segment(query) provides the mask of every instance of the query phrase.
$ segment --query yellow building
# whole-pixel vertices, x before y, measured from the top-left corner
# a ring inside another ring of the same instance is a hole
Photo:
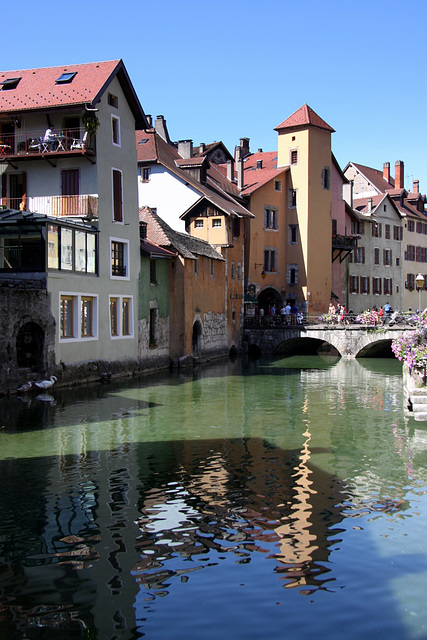
[[[306,104],[275,128],[278,133],[278,153],[256,153],[237,158],[237,164],[243,162],[244,181],[242,195],[247,197],[250,203],[248,207],[255,216],[251,226],[247,263],[248,291],[258,297],[259,305],[266,310],[274,304],[278,307],[286,302],[295,303],[299,310],[310,313],[320,313],[327,309],[331,295],[332,222],[331,211],[332,200],[331,179],[332,160],[331,147],[331,134],[334,130]]]

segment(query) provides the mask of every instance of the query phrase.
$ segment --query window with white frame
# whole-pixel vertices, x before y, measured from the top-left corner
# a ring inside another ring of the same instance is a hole
[[[212,227],[215,228],[221,227],[221,218],[213,218],[212,221]]]
[[[264,252],[264,271],[271,273],[277,272],[277,249],[265,249]]]
[[[278,213],[277,208],[269,207],[264,207],[264,229],[278,229]]]
[[[116,238],[110,238],[111,254],[111,279],[120,278],[124,278],[129,279],[129,241]]]
[[[195,222],[195,228],[203,228],[204,224],[204,220],[202,219],[196,219]]]
[[[92,339],[97,339],[98,329],[98,296],[90,294],[66,293],[64,292],[60,294],[59,311],[59,337],[60,341],[76,341]]]
[[[121,145],[120,119],[119,117],[115,115],[111,115],[112,137],[112,138],[113,145],[120,147]]]
[[[110,334],[112,338],[127,338],[133,336],[133,298],[128,296],[118,296],[109,296],[110,320]]]

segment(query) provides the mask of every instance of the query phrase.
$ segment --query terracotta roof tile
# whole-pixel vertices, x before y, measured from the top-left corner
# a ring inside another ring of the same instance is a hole
[[[274,129],[277,131],[288,128],[304,127],[309,125],[328,130],[334,133],[334,129],[321,118],[306,104],[305,104],[296,111],[279,125]]]

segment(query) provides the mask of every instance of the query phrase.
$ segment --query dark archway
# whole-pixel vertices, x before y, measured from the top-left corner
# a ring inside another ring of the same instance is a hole
[[[192,347],[193,353],[200,353],[202,349],[202,327],[200,321],[196,321],[193,325],[192,343]]]
[[[44,347],[45,337],[42,328],[37,324],[33,322],[28,322],[19,329],[16,340],[16,344],[17,362],[18,368],[29,368],[34,371],[44,371]]]
[[[258,301],[259,309],[263,307],[265,315],[268,315],[268,310],[274,303],[278,312],[282,305],[282,298],[278,292],[278,291],[273,288],[267,288],[259,293],[258,297]]]

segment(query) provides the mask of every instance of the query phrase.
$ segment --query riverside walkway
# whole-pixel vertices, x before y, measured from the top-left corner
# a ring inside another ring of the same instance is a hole
[[[392,340],[410,331],[415,331],[413,326],[396,324],[380,326],[365,325],[352,323],[346,324],[326,324],[309,317],[301,324],[293,326],[284,324],[281,317],[273,319],[264,317],[261,322],[258,318],[245,318],[244,339],[248,346],[249,351],[265,354],[308,353],[326,352],[332,348],[336,350],[340,356],[349,358],[362,357],[375,357],[390,354]]]

